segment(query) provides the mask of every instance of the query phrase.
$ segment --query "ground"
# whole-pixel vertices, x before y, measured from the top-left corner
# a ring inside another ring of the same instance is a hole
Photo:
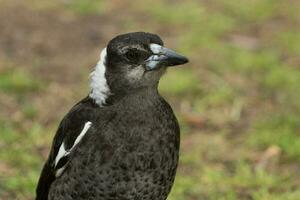
[[[179,68],[171,68],[160,83],[160,92],[169,101],[180,121],[182,133],[180,163],[174,187],[168,200],[300,200],[300,31],[300,2],[296,0],[254,0],[248,1],[230,0],[211,0],[161,1],[157,0],[133,1],[60,0],[46,1],[30,0],[26,1],[10,0],[0,0],[0,199],[32,199],[40,171],[49,151],[52,139],[61,118],[72,106],[89,92],[88,75],[96,64],[101,50],[114,35],[131,31],[147,31],[159,34],[164,40],[166,45],[189,57],[190,63]]]

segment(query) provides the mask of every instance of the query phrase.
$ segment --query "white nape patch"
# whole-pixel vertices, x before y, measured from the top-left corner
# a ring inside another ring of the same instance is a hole
[[[74,142],[74,143],[70,149],[68,150],[65,149],[64,143],[61,144],[59,151],[55,159],[55,168],[61,158],[68,155],[73,149],[82,139],[90,127],[91,127],[92,123],[89,121],[85,123],[84,127],[81,132],[77,137]],[[56,177],[60,176],[61,174],[65,168],[65,166],[64,166],[60,168],[56,171]]]
[[[90,94],[88,95],[93,99],[94,99],[96,103],[100,106],[102,106],[105,102],[110,93],[110,90],[105,76],[105,72],[106,68],[105,63],[107,52],[105,47],[101,52],[100,57],[100,59],[97,64],[94,71],[91,74],[91,81],[90,86],[92,90]]]

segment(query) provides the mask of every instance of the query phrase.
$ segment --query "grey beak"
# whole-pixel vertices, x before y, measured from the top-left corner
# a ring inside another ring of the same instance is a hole
[[[179,54],[172,50],[165,47],[161,46],[157,44],[150,44],[150,48],[153,53],[146,61],[146,69],[148,70],[152,70],[165,66],[173,66],[180,65],[184,64],[188,62],[188,60],[186,57]]]

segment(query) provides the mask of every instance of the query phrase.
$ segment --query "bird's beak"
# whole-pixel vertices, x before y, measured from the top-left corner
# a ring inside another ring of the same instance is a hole
[[[153,53],[146,61],[146,68],[148,71],[157,69],[164,66],[166,67],[169,66],[173,66],[180,65],[184,64],[188,62],[188,59],[184,56],[180,55],[174,51],[157,44],[150,44],[150,48]]]

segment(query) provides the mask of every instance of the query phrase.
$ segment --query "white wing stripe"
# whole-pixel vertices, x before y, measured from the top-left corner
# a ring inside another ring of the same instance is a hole
[[[56,166],[58,162],[61,158],[67,154],[67,152],[64,147],[64,143],[63,142],[59,149],[59,151],[55,159],[55,166]]]
[[[81,132],[76,139],[74,143],[70,149],[68,150],[65,149],[64,144],[63,142],[59,149],[58,153],[55,159],[55,166],[56,166],[61,158],[69,154],[72,150],[82,139],[90,127],[91,127],[92,123],[89,121],[85,123],[84,127]]]
[[[76,139],[71,149],[70,148],[70,152],[81,140],[91,126],[93,124],[89,121],[87,122],[86,122],[83,129],[79,135]]]

